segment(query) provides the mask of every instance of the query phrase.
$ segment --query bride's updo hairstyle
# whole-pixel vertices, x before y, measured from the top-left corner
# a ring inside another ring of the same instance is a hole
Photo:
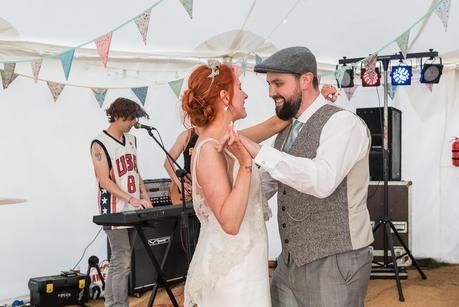
[[[182,100],[182,108],[192,125],[200,127],[210,124],[215,118],[217,108],[216,104],[222,90],[226,90],[229,94],[230,102],[233,96],[234,74],[231,67],[223,64],[221,64],[214,67],[214,69],[206,65],[200,65],[192,72],[188,80],[188,89],[184,92]]]

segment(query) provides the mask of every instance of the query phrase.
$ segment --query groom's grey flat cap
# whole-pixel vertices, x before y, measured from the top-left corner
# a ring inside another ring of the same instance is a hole
[[[254,67],[254,71],[258,73],[276,72],[281,73],[304,74],[302,73],[311,72],[315,76],[317,76],[317,63],[315,57],[307,47],[289,47],[278,51]]]

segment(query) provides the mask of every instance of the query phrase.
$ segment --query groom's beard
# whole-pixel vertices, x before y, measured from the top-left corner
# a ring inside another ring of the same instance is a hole
[[[285,97],[281,96],[273,96],[274,101],[279,98],[283,100],[283,102],[281,106],[275,108],[276,115],[281,119],[284,120],[288,120],[292,118],[297,114],[300,107],[301,106],[302,98],[301,92],[298,89],[293,96],[289,99],[287,100]]]

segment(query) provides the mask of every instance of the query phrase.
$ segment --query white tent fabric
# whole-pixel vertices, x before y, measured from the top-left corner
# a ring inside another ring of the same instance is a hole
[[[27,282],[30,277],[56,274],[73,267],[99,228],[90,221],[96,213],[95,190],[96,185],[89,155],[89,145],[92,137],[107,125],[104,109],[119,95],[138,100],[129,87],[150,86],[145,106],[151,117],[150,124],[159,129],[167,148],[183,128],[178,100],[166,82],[187,76],[194,66],[211,58],[231,57],[235,64],[252,51],[264,57],[281,48],[297,45],[308,46],[317,56],[321,73],[332,71],[340,57],[363,57],[379,49],[400,35],[426,13],[433,1],[419,0],[372,2],[361,0],[345,1],[275,0],[243,1],[194,0],[192,20],[178,0],[164,0],[152,9],[147,45],[145,47],[135,24],[131,23],[114,32],[107,68],[103,67],[93,43],[77,49],[69,80],[65,81],[59,58],[48,58],[43,61],[39,79],[67,84],[58,100],[54,102],[45,82],[33,83],[30,62],[17,63],[16,73],[20,74],[6,90],[0,90],[0,127],[2,134],[0,197],[26,198],[28,203],[0,206],[0,240],[2,247],[0,271],[4,277],[0,283],[0,302],[27,294]],[[458,1],[452,1],[448,29],[446,33],[438,17],[433,14],[423,28],[421,23],[412,29],[412,39],[421,31],[409,52],[422,52],[432,48],[439,51],[446,66],[440,84],[434,85],[432,92],[415,80],[412,86],[398,89],[395,99],[389,103],[403,111],[402,144],[402,179],[413,181],[412,196],[412,252],[417,257],[428,257],[459,264],[459,244],[458,169],[451,166],[450,137],[459,135],[459,30]],[[0,61],[21,61],[66,50],[105,34],[153,5],[155,1],[141,0],[130,3],[105,0],[95,1],[17,0],[0,3]],[[242,78],[243,87],[248,93],[248,118],[237,124],[242,128],[258,122],[273,114],[273,104],[268,96],[265,77],[248,71]],[[167,176],[162,167],[163,154],[143,131],[134,131],[139,143],[139,165],[143,178],[162,178]],[[350,103],[342,92],[337,104],[350,109],[381,106],[383,92],[381,88],[358,88]],[[85,272],[87,258],[93,254],[104,260],[106,248],[103,234],[88,249],[80,267]],[[275,259],[280,251],[276,218],[268,222],[270,241],[270,259]],[[101,110],[94,97],[90,87],[110,87]],[[399,52],[394,42],[380,54]],[[335,82],[328,74],[321,83]],[[254,64],[254,53],[248,57],[250,66]],[[275,214],[276,202],[272,199],[271,206]]]

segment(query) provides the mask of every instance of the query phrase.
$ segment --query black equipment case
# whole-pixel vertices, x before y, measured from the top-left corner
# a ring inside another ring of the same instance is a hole
[[[75,305],[84,305],[84,303],[88,302],[88,288],[89,284],[87,280],[87,276],[84,274],[77,274],[69,276],[63,274],[61,275],[50,276],[31,278],[27,284],[30,291],[31,306],[43,307]]]

